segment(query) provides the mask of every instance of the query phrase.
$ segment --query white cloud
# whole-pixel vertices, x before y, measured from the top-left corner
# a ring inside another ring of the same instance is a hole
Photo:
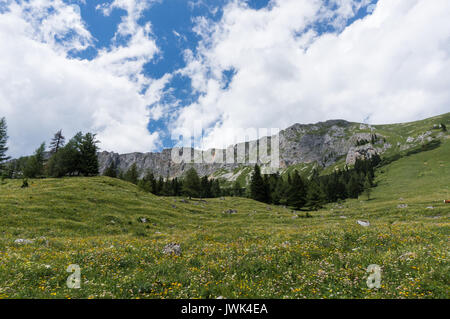
[[[203,37],[196,56],[189,51],[185,54],[188,65],[180,73],[191,77],[193,88],[202,94],[198,101],[180,110],[178,118],[172,128],[174,132],[188,131],[196,120],[201,120],[206,127],[214,125],[207,137],[205,147],[217,146],[217,142],[223,137],[223,127],[275,127],[284,128],[296,122],[307,123],[336,118],[341,118],[352,121],[361,121],[369,116],[370,123],[389,123],[414,120],[450,111],[450,92],[447,87],[450,82],[450,2],[446,0],[380,0],[374,8],[370,1],[335,0],[336,10],[321,6],[324,2],[313,0],[273,0],[267,9],[254,10],[235,0],[225,8],[223,18],[217,23],[201,18],[197,20],[196,32]],[[319,35],[309,27],[315,23],[326,21],[343,31]],[[361,9],[370,10],[372,14],[345,27],[343,23]],[[224,89],[222,71],[232,69],[237,72],[228,87]]]
[[[30,154],[43,141],[48,141],[54,132],[62,128],[66,137],[71,137],[78,131],[89,131],[97,133],[101,148],[118,152],[149,151],[157,147],[159,139],[158,133],[150,134],[147,129],[150,113],[147,106],[159,100],[162,89],[168,77],[155,81],[142,75],[143,65],[154,57],[158,50],[151,33],[151,24],[141,26],[136,23],[145,8],[142,1],[115,1],[111,8],[120,7],[128,11],[116,32],[117,40],[109,49],[100,51],[97,57],[91,61],[70,58],[69,52],[85,49],[93,43],[92,37],[81,18],[77,7],[65,4],[61,1],[35,0],[28,2],[9,1],[7,10],[0,12],[0,104],[0,116],[5,116],[8,124],[10,155],[17,156]],[[124,35],[127,39],[117,39]]]

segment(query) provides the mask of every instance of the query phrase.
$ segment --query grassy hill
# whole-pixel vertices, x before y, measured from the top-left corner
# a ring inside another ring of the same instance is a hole
[[[450,205],[442,202],[450,197],[450,141],[447,137],[438,148],[404,157],[378,170],[371,201],[364,198],[329,205],[320,211],[310,212],[311,218],[307,218],[306,212],[294,212],[288,208],[267,205],[243,198],[208,199],[206,203],[198,200],[183,203],[180,198],[157,197],[139,190],[136,186],[120,180],[104,177],[31,180],[29,188],[22,189],[19,180],[8,180],[0,186],[0,298],[214,298],[221,296],[228,298],[449,298],[450,275],[449,266]],[[71,263],[81,266],[82,281],[80,290],[66,288],[67,268]],[[382,266],[381,289],[369,289],[366,284],[367,268],[371,263]],[[180,243],[182,251],[181,256],[163,254],[163,247],[169,243]],[[370,227],[359,226],[358,220],[370,220]],[[18,239],[29,239],[30,243],[14,243]],[[238,210],[235,214],[222,213],[229,209]]]

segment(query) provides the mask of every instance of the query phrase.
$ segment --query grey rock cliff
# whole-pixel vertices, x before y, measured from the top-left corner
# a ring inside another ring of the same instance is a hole
[[[356,147],[358,141],[371,139],[372,133],[360,133],[360,124],[352,123],[342,120],[331,120],[314,124],[296,124],[282,131],[278,135],[270,138],[278,137],[280,148],[280,168],[285,168],[291,165],[302,163],[317,163],[323,167],[327,167],[346,157],[348,164],[353,164],[356,158],[364,157],[369,158],[375,154],[382,152],[384,148],[376,148],[370,144]],[[252,154],[256,154],[258,142],[261,143],[262,139],[252,142],[237,144],[229,147],[225,150],[221,149],[202,151],[191,149],[191,160],[184,160],[178,163],[172,160],[172,150],[176,154],[182,154],[181,149],[165,149],[161,152],[120,154],[109,152],[102,152],[98,154],[101,174],[114,162],[118,169],[124,172],[128,170],[132,164],[135,163],[143,176],[147,170],[151,170],[157,176],[172,178],[182,176],[189,168],[194,167],[201,176],[209,176],[219,170],[231,172],[235,169],[242,166],[253,166],[254,162],[244,161],[244,156],[248,159]],[[226,162],[222,163],[215,162],[218,158],[229,159],[230,154],[237,161],[230,163]],[[202,163],[192,163],[192,159],[199,159],[199,158],[216,160]],[[245,149],[245,154],[239,151]],[[234,174],[229,173],[230,177]]]

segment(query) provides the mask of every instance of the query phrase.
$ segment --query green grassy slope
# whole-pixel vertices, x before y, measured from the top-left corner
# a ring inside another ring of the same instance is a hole
[[[450,227],[449,219],[450,205],[442,202],[449,198],[449,170],[450,140],[445,139],[439,148],[405,157],[382,168],[377,174],[378,187],[373,190],[372,199],[368,201],[363,197],[337,204],[332,204],[306,218],[304,212],[294,212],[287,208],[271,206],[240,198],[210,199],[205,203],[195,200],[184,203],[179,199],[158,197],[142,192],[133,185],[122,181],[105,177],[32,180],[29,188],[20,189],[21,181],[7,180],[0,188],[0,298],[172,298],[187,297],[214,298],[220,296],[234,298],[449,298],[450,273],[448,260]],[[368,290],[366,269],[371,263],[382,266],[382,288]],[[66,288],[67,267],[70,263],[81,266],[82,282],[81,290]],[[162,251],[167,243],[181,243],[182,256],[165,255]],[[369,220],[371,225],[365,228],[357,224],[357,220]],[[35,240],[28,244],[13,243],[18,238]],[[237,214],[223,214],[227,209],[237,209]],[[138,222],[139,217],[146,217],[148,223]],[[407,204],[407,208],[399,208],[398,204]]]

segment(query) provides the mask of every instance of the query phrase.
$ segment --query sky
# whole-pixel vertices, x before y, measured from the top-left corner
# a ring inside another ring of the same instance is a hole
[[[413,121],[450,111],[450,0],[134,0],[91,1],[87,0],[0,0],[0,117],[6,117],[9,137],[9,155],[14,157],[31,154],[43,141],[48,142],[59,128],[68,139],[79,131],[96,133],[101,150],[122,153],[158,151],[178,144],[179,135],[188,136],[200,126],[203,137],[201,148],[222,147],[239,141],[244,137],[233,134],[235,128],[285,128],[296,123],[312,123],[333,119],[380,124]]]

